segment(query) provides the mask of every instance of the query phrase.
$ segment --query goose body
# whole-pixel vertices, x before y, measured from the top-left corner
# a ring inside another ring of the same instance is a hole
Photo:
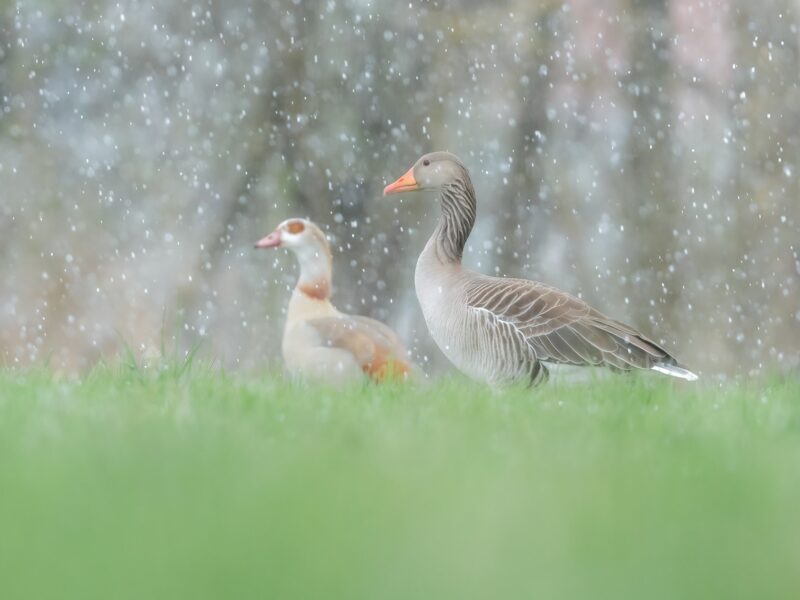
[[[415,285],[419,302],[431,337],[449,360],[460,370],[475,379],[495,385],[522,380],[536,383],[546,373],[534,352],[514,329],[503,322],[502,318],[486,310],[468,306],[468,295],[471,282],[480,275],[460,266],[442,265],[437,260],[430,241],[418,259],[415,274]]]
[[[548,377],[546,364],[606,367],[616,371],[648,369],[692,381],[698,377],[681,365],[666,350],[631,327],[609,318],[574,296],[550,286],[530,280],[487,276],[467,269],[462,264],[463,248],[474,224],[476,201],[469,173],[458,158],[446,152],[435,152],[424,156],[403,176],[384,190],[385,194],[419,190],[438,190],[442,217],[419,257],[415,273],[416,293],[431,336],[448,359],[465,374],[494,385],[516,382],[535,384]]]
[[[340,313],[330,301],[332,260],[330,248],[322,231],[311,222],[303,219],[290,219],[280,224],[271,234],[257,243],[256,248],[286,247],[294,252],[300,264],[300,276],[290,298],[281,346],[286,369],[293,376],[336,384],[370,380],[378,382],[391,378],[404,378],[415,369],[408,359],[406,350],[399,338],[389,327],[371,318]]]

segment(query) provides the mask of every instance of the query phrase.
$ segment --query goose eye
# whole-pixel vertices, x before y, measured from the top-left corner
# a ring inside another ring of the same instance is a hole
[[[423,160],[423,165],[425,166],[429,166],[430,164],[430,160],[426,159]]]
[[[288,223],[286,228],[289,233],[294,234],[298,234],[304,231],[304,224],[300,221],[295,221]]]

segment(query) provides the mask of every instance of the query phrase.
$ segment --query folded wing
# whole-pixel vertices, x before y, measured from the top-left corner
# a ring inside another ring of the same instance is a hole
[[[528,280],[479,276],[467,287],[467,303],[470,308],[489,312],[499,321],[510,325],[523,336],[540,361],[585,366],[604,366],[621,372],[636,369],[653,369],[675,376],[690,379],[697,377],[677,362],[665,349],[632,328],[593,309],[583,301],[557,289]]]
[[[375,381],[382,381],[393,378],[403,379],[414,371],[414,365],[408,360],[406,349],[395,333],[383,323],[367,317],[343,315],[336,317],[327,317],[308,320],[307,324],[315,329],[321,339],[321,343],[327,347],[338,348],[349,352],[356,360],[365,374]]]

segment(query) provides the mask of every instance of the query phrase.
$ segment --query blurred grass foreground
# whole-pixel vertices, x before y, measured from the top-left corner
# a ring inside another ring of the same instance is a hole
[[[456,379],[422,388],[358,387],[345,392],[294,386],[274,378],[221,375],[195,367],[193,371],[152,374],[97,369],[82,380],[62,380],[48,373],[0,373],[0,598],[17,598],[796,598],[800,597],[800,386],[794,381],[751,386],[687,386],[658,379],[618,378],[494,394]]]

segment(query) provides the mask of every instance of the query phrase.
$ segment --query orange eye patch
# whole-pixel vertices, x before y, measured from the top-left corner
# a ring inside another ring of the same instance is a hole
[[[301,221],[293,221],[288,223],[286,227],[287,231],[292,234],[298,234],[304,231],[305,227]]]

